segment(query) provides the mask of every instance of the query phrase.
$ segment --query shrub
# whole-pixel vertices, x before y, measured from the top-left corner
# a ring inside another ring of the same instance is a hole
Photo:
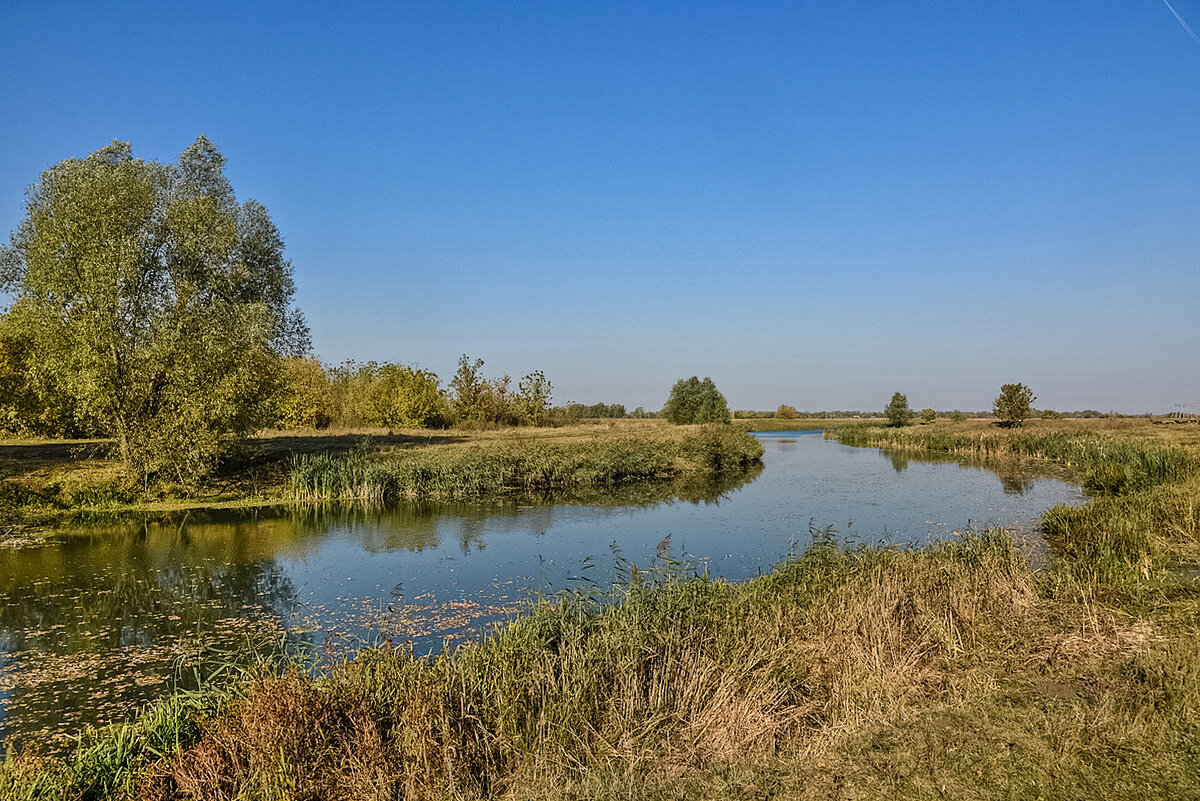
[[[275,426],[282,429],[314,428],[319,429],[327,428],[332,420],[333,408],[333,396],[328,377],[319,361],[312,358],[290,358],[285,361],[284,386],[280,393],[278,415]]]
[[[446,403],[440,389],[437,375],[413,366],[371,362],[361,366],[349,361],[332,371],[337,420],[341,425],[406,428],[425,428],[444,425],[446,416]]]
[[[711,378],[706,377],[702,380],[695,375],[688,379],[680,379],[673,387],[670,396],[662,411],[663,416],[671,422],[677,424],[714,423],[730,423],[732,417],[725,398],[716,387]]]
[[[931,424],[935,422],[937,418],[937,412],[931,408],[925,408],[920,413],[922,424]]]
[[[906,425],[912,417],[913,413],[909,407],[907,399],[905,395],[897,391],[893,395],[891,400],[884,410],[884,414],[888,421],[888,425],[895,427],[900,427]]]
[[[798,410],[789,405],[784,404],[779,406],[775,413],[775,419],[796,419],[800,417]]]
[[[1020,383],[1002,385],[1000,396],[994,400],[993,411],[1002,427],[1019,427],[1032,414],[1032,403],[1036,398],[1028,387]]]

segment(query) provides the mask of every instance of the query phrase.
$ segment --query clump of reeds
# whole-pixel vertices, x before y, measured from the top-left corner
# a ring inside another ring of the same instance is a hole
[[[289,474],[289,492],[293,498],[306,501],[342,500],[375,503],[417,499],[466,500],[517,493],[613,487],[637,481],[672,479],[688,475],[713,475],[748,469],[762,457],[762,445],[750,435],[726,427],[714,426],[656,435],[598,437],[576,442],[532,440],[450,448],[440,447],[381,457],[359,451],[344,456],[304,455],[294,457]]]

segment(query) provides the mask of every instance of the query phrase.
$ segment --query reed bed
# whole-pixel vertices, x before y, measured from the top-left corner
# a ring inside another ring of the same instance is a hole
[[[641,433],[634,436],[618,433],[572,442],[535,439],[453,447],[444,446],[380,456],[360,451],[341,456],[303,455],[294,457],[289,472],[288,492],[293,499],[304,501],[348,501],[382,504],[400,500],[467,500],[552,490],[572,491],[620,486],[634,482],[674,479],[684,476],[713,475],[746,470],[759,462],[763,447],[751,436],[723,425]]]

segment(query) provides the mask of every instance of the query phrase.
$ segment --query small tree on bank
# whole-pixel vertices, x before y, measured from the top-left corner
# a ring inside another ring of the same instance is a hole
[[[690,379],[680,379],[673,387],[669,398],[662,410],[662,415],[671,422],[677,424],[716,423],[729,423],[733,419],[725,398],[708,376],[702,380],[693,375]]]
[[[936,410],[929,408],[925,408],[920,413],[922,424],[931,424],[936,422],[938,416]]]
[[[537,370],[523,377],[518,385],[518,393],[515,400],[518,413],[526,424],[537,426],[543,425],[546,421],[552,395],[552,385],[541,370]]]
[[[907,399],[905,395],[897,391],[893,395],[891,400],[885,408],[884,413],[888,421],[888,426],[900,427],[908,424],[913,415],[912,411],[909,407]]]
[[[778,407],[775,413],[775,419],[798,419],[800,415],[797,409],[790,405],[784,404]]]
[[[1019,427],[1032,413],[1032,404],[1036,397],[1029,388],[1021,383],[1002,385],[1000,395],[994,401],[993,411],[1002,427]]]

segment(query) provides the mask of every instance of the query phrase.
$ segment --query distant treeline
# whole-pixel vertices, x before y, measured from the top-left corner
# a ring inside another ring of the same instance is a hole
[[[862,411],[858,410],[840,410],[800,411],[785,405],[774,411],[756,410],[736,410],[732,413],[735,419],[823,419],[884,418],[883,410]],[[1070,418],[1109,418],[1132,417],[1152,417],[1149,413],[1138,415],[1127,415],[1114,412],[1102,412],[1092,409],[1076,411],[1034,410],[1033,416],[1047,419]],[[938,418],[953,419],[979,418],[988,419],[996,417],[992,410],[982,411],[970,411],[952,410],[935,412]]]
[[[282,378],[262,383],[260,394],[270,396],[269,412],[262,420],[263,426],[281,429],[418,428],[564,425],[586,418],[646,418],[658,416],[639,407],[631,412],[618,403],[552,405],[552,384],[541,371],[533,371],[514,384],[509,374],[491,378],[482,375],[483,360],[462,356],[455,374],[445,387],[436,373],[400,363],[347,361],[337,365],[326,365],[311,357],[283,358]],[[0,434],[49,437],[102,437],[104,428],[51,382],[35,382],[24,368],[31,354],[16,351],[16,343],[0,336]]]
[[[655,417],[641,408],[628,413],[622,404],[574,404],[551,406],[553,386],[541,370],[522,377],[514,390],[509,374],[487,379],[482,372],[484,361],[463,356],[453,377],[444,389],[435,373],[404,364],[348,361],[336,366],[326,366],[311,358],[289,360],[289,380],[280,400],[280,412],[274,424],[280,429],[385,427],[390,428],[434,428],[450,426],[560,426],[586,418]]]

